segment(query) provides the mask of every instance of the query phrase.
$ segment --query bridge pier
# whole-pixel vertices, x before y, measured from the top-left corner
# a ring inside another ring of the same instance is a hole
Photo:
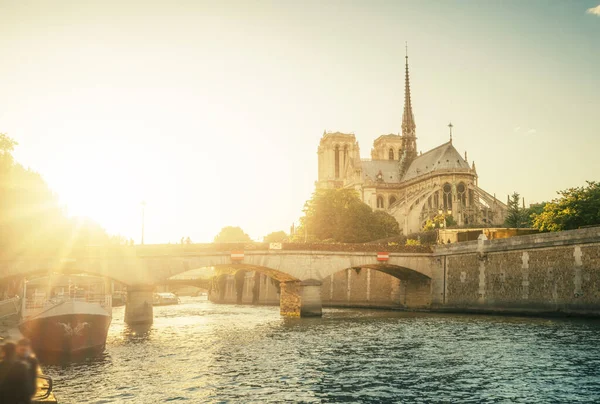
[[[280,313],[282,316],[297,317],[318,317],[322,316],[322,311],[321,288],[322,282],[315,280],[308,280],[304,281],[292,281],[280,283]]]
[[[148,324],[152,324],[153,320],[153,293],[154,287],[150,285],[135,285],[127,287],[127,300],[125,310],[125,322],[129,325]]]

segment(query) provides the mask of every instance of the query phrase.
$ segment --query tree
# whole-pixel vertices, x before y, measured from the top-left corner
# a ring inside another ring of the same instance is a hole
[[[531,204],[528,210],[527,226],[533,228],[534,226],[534,222],[535,218],[543,212],[545,205],[549,202],[543,202],[541,203]]]
[[[373,230],[375,234],[373,236],[374,240],[379,239],[387,238],[399,235],[401,233],[400,229],[399,224],[393,216],[388,213],[384,211],[375,211],[373,214],[375,221],[373,225]]]
[[[558,231],[576,229],[582,226],[596,225],[600,225],[600,183],[591,181],[587,181],[587,186],[571,188],[556,192],[561,196],[545,205],[542,213],[535,215],[533,219],[533,226],[541,231]]]
[[[41,175],[15,162],[12,155],[17,142],[4,134],[0,135],[0,251],[5,254],[25,252],[35,254],[42,252],[62,251],[67,254],[70,249],[88,245],[101,245],[122,243],[119,238],[111,238],[102,227],[89,219],[73,218],[67,217],[64,207],[60,205],[58,198],[47,185]]]
[[[457,224],[452,215],[442,213],[434,216],[433,218],[427,220],[423,228],[424,231],[428,231],[439,228],[444,228],[454,226]]]
[[[351,189],[317,189],[306,203],[304,209],[305,214],[300,220],[300,227],[296,232],[293,239],[296,241],[311,240],[342,242],[352,243],[365,242],[400,234],[399,226],[393,217],[384,212],[375,212],[367,205],[361,201],[356,191]]]
[[[283,231],[277,231],[271,233],[264,237],[263,241],[267,243],[277,243],[282,242],[288,238],[287,234]]]
[[[251,238],[239,227],[227,226],[222,228],[220,232],[214,238],[214,242],[217,243],[240,242],[252,242]]]
[[[528,210],[524,207],[520,207],[520,200],[521,202],[520,193],[514,192],[509,198],[508,202],[508,206],[507,213],[505,220],[505,225],[509,227],[515,228],[519,228],[526,227],[528,223],[529,214]]]
[[[13,160],[12,153],[14,151],[14,147],[18,145],[18,143],[6,135],[7,134],[0,133],[0,179],[7,174],[7,171],[11,168],[13,164]]]

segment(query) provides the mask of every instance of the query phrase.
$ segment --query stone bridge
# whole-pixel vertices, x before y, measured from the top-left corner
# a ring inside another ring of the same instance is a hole
[[[389,274],[401,281],[405,296],[418,296],[402,307],[457,311],[563,313],[600,316],[600,227],[554,233],[538,234],[495,240],[483,240],[439,246],[432,249],[368,244],[326,245],[292,244],[270,249],[268,244],[167,246],[107,247],[92,247],[73,252],[63,257],[33,257],[22,254],[0,255],[0,283],[7,280],[54,272],[65,273],[88,273],[112,279],[128,285],[128,299],[125,320],[130,323],[147,323],[152,321],[152,294],[155,285],[163,283],[169,278],[193,269],[213,267],[216,276],[244,271],[256,271],[279,281],[280,310],[283,315],[302,316],[321,316],[321,286],[326,277],[331,291],[335,288],[332,274],[349,269],[367,268],[367,275],[374,270]],[[378,253],[387,251],[386,261],[378,261]],[[351,288],[347,282],[342,288]]]
[[[282,315],[299,316],[321,316],[321,301],[320,290],[323,279],[337,272],[350,268],[369,268],[381,271],[403,280],[406,284],[407,291],[430,289],[432,276],[431,253],[388,252],[383,262],[377,251],[385,248],[375,245],[365,245],[370,251],[342,251],[267,249],[255,249],[264,245],[249,244],[253,249],[245,251],[207,251],[206,245],[175,246],[167,245],[128,247],[89,248],[71,253],[66,257],[41,257],[13,256],[0,258],[0,282],[13,278],[21,278],[50,273],[84,273],[105,277],[127,285],[128,297],[126,320],[130,323],[151,322],[152,314],[147,305],[152,299],[152,293],[155,285],[165,283],[167,279],[193,269],[212,267],[216,269],[216,275],[246,271],[255,271],[266,275],[280,282],[280,306]],[[361,245],[351,245],[354,250]],[[335,245],[339,249],[345,246]]]

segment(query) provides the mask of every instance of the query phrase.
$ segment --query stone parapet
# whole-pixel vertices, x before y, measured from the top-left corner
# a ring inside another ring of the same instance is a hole
[[[551,247],[569,245],[595,243],[600,243],[600,226],[566,231],[546,233],[541,233],[501,239],[487,240],[480,240],[434,246],[433,251],[434,256],[452,255],[482,251],[488,252],[518,250]]]

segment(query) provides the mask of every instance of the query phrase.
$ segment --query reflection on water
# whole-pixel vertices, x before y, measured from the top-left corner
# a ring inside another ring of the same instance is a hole
[[[550,319],[393,312],[362,310],[325,310],[323,318],[303,319],[281,318],[277,307],[216,305],[190,297],[179,306],[155,307],[155,323],[150,327],[129,328],[123,324],[124,308],[115,308],[106,350],[101,356],[76,363],[46,366],[46,372],[55,379],[55,391],[61,403],[97,403],[120,402],[150,403],[177,400],[192,402],[254,402],[258,403],[291,401],[314,402],[586,402],[600,402],[600,322],[589,320]]]

